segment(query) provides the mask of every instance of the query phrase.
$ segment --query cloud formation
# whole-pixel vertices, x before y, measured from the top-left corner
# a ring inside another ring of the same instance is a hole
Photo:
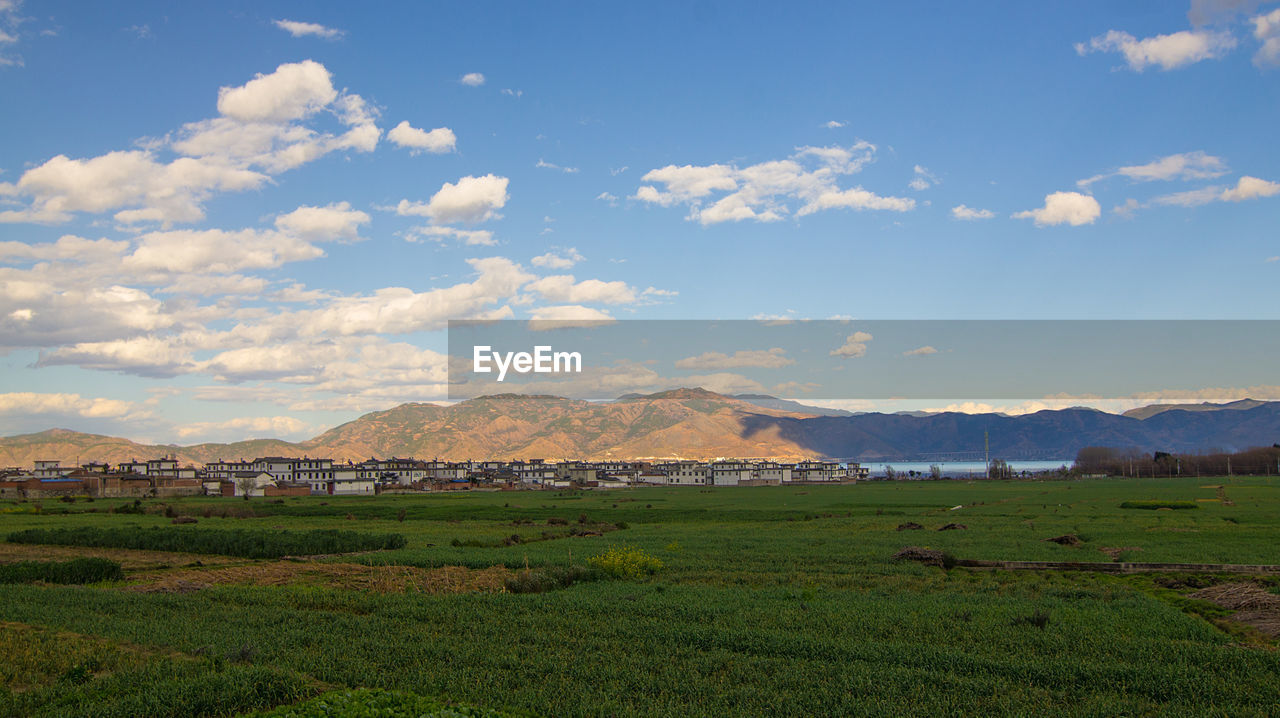
[[[433,223],[446,224],[457,222],[478,223],[499,217],[497,211],[504,207],[509,198],[508,189],[509,178],[488,174],[480,177],[468,176],[461,178],[455,183],[445,183],[426,203],[414,203],[402,198],[396,209],[398,214],[409,216],[427,216]]]
[[[764,162],[742,168],[726,164],[669,166],[649,171],[642,178],[643,184],[632,197],[646,203],[666,207],[683,204],[689,208],[688,220],[707,225],[731,221],[753,220],[760,222],[780,221],[787,216],[800,217],[830,209],[909,211],[916,206],[913,199],[881,196],[859,187],[843,189],[838,186],[839,177],[856,173],[875,158],[876,146],[861,141],[849,147],[799,147],[788,159]]]
[[[1112,30],[1105,34],[1094,37],[1087,43],[1076,43],[1075,48],[1080,56],[1095,52],[1117,52],[1122,54],[1131,70],[1141,72],[1154,66],[1166,71],[1186,66],[1203,60],[1220,58],[1236,46],[1236,39],[1228,32],[1194,31],[1183,31],[1141,39],[1122,31]]]
[[[1254,64],[1260,68],[1264,68],[1280,66],[1280,7],[1268,13],[1254,17],[1250,20],[1254,26],[1254,36],[1261,44],[1253,58]]]
[[[535,266],[551,269],[569,269],[586,258],[575,249],[571,247],[555,250],[532,258],[531,263]]]
[[[319,24],[282,19],[272,21],[277,27],[287,32],[294,37],[316,36],[322,39],[333,40],[339,39],[345,35],[344,31],[324,26]]]
[[[1136,182],[1203,179],[1221,176],[1228,171],[1227,165],[1222,158],[1206,154],[1203,150],[1162,157],[1146,164],[1121,167],[1116,170],[1078,181],[1077,185],[1082,188],[1086,188],[1093,183],[1113,177],[1122,176]]]
[[[831,356],[850,358],[861,357],[865,355],[867,348],[866,344],[873,339],[872,335],[863,331],[858,331],[848,336],[844,344],[828,353]]]
[[[1034,220],[1036,226],[1048,226],[1066,224],[1077,226],[1094,223],[1101,214],[1101,208],[1096,199],[1091,196],[1075,192],[1055,192],[1045,196],[1045,204],[1042,208],[1015,213],[1013,218],[1029,218]]]
[[[373,151],[380,137],[374,113],[359,95],[336,91],[327,68],[314,61],[281,64],[273,73],[260,74],[242,86],[220,88],[217,101],[220,117],[186,124],[174,136],[146,143],[143,149],[110,152],[81,160],[58,155],[24,172],[16,183],[0,183],[0,194],[24,200],[26,208],[0,211],[0,222],[64,223],[78,213],[100,214],[114,211],[113,219],[121,224],[156,223],[164,225],[195,222],[204,218],[203,204],[217,193],[258,189],[270,181],[270,177],[339,150]],[[337,135],[314,130],[306,123],[321,111],[334,115],[348,129]],[[162,157],[167,151],[179,156],[169,161]]]
[[[969,221],[994,218],[995,214],[992,210],[970,208],[963,204],[955,206],[951,210],[952,217],[956,219]]]
[[[403,121],[387,133],[387,137],[394,145],[411,149],[415,153],[423,151],[436,154],[451,152],[456,149],[456,135],[451,129],[444,127],[434,129],[429,132],[421,129],[412,127],[407,121]]]
[[[680,369],[701,370],[718,370],[740,368],[779,368],[795,364],[794,360],[787,357],[784,348],[777,347],[766,350],[739,350],[730,355],[720,352],[708,352],[695,356],[683,358],[675,362],[675,367]]]

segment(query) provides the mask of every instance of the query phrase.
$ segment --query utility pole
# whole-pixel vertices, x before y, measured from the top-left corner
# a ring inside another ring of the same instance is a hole
[[[986,474],[987,478],[991,478],[991,468],[989,446],[989,432],[984,429],[984,458],[986,469]]]

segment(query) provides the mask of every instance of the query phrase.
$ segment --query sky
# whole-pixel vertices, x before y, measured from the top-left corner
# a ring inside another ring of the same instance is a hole
[[[452,319],[839,319],[853,322],[848,342],[876,349],[875,339],[855,341],[859,319],[1280,319],[1280,3],[1220,0],[1179,3],[390,3],[100,3],[0,0],[0,383],[0,434],[60,427],[181,444],[260,437],[302,439],[368,411],[447,398],[447,322]],[[1169,400],[1280,397],[1275,381],[1258,386],[1167,387]],[[987,404],[975,399],[949,408],[1027,411],[1051,403]],[[1143,395],[1108,396],[1107,409],[1151,401]]]

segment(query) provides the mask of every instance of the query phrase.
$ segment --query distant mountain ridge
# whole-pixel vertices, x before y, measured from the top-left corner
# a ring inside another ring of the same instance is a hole
[[[699,389],[679,389],[655,394],[626,396],[612,402],[588,402],[560,397],[507,394],[477,398],[449,406],[414,402],[362,416],[300,443],[268,439],[186,446],[141,444],[125,439],[58,429],[0,439],[0,466],[30,466],[35,460],[58,460],[66,466],[91,461],[116,462],[173,455],[185,464],[265,456],[322,456],[341,461],[398,456],[449,460],[539,458],[551,460],[572,458],[593,459],[681,458],[702,460],[720,457],[769,458],[784,460],[825,457],[865,461],[981,455],[984,433],[988,434],[993,458],[1069,460],[1085,445],[1192,453],[1214,449],[1241,449],[1280,442],[1280,402],[1233,402],[1218,409],[1166,407],[1148,415],[1118,415],[1078,408],[1023,415],[941,413],[925,415],[868,413],[820,416],[787,408],[805,405],[751,394],[756,401],[775,399],[777,408]]]
[[[1192,411],[1248,410],[1267,404],[1266,402],[1250,399],[1244,399],[1227,403],[1217,404],[1206,402],[1198,404],[1156,404],[1129,410],[1123,413],[1124,416],[1141,419],[1145,419],[1160,413],[1173,410]]]

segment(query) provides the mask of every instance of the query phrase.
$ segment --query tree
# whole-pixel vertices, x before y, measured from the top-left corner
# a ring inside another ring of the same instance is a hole
[[[891,480],[896,479],[896,473],[894,469],[889,465],[885,465],[884,471],[886,479]]]
[[[239,477],[236,482],[236,486],[243,494],[244,499],[248,501],[252,492],[258,488],[257,475],[252,476],[247,476]]]
[[[942,469],[941,465],[937,464],[931,464],[929,468],[930,475],[932,479],[937,480],[942,479]]]
[[[988,470],[988,478],[999,479],[1013,478],[1013,470],[1004,459],[991,459]]]

